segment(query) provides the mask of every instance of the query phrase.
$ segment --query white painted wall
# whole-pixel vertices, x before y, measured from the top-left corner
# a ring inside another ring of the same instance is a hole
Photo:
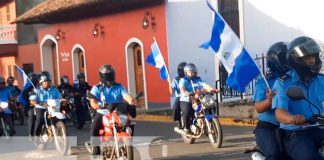
[[[244,0],[243,5],[244,39],[246,48],[252,55],[266,53],[269,47],[274,43],[280,41],[290,41],[299,36],[306,35],[311,37],[323,43],[324,41],[324,31],[323,33],[324,25],[323,19],[324,11],[324,0]]]
[[[213,86],[215,85],[216,76],[216,72],[215,67],[215,55],[211,49],[206,50],[199,48],[199,46],[210,39],[213,22],[213,15],[209,8],[208,8],[205,0],[169,0],[166,2],[167,32],[167,43],[168,47],[169,67],[171,78],[177,77],[177,66],[180,62],[184,61],[193,63],[197,66],[198,70],[198,75],[205,81]]]

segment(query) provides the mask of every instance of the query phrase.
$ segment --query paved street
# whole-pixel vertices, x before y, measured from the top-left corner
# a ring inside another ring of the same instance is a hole
[[[180,136],[173,132],[173,128],[174,124],[170,123],[154,122],[137,122],[135,132],[134,142],[135,148],[135,159],[204,159],[220,159],[231,160],[249,159],[249,155],[243,153],[244,149],[252,147],[253,133],[252,135],[253,127],[245,127],[223,126],[224,139],[222,147],[218,149],[214,149],[209,145],[209,141],[205,137],[197,140],[194,144],[188,145],[183,143]],[[77,136],[77,147],[72,147],[71,155],[69,156],[63,157],[58,154],[53,145],[48,147],[46,151],[38,151],[32,143],[27,140],[28,138],[19,136],[26,136],[27,126],[16,126],[17,136],[14,143],[0,142],[0,148],[6,148],[0,152],[1,159],[24,159],[72,159],[85,160],[90,159],[89,155],[86,151],[83,143],[89,139],[89,125],[86,125],[82,130],[78,130],[68,123],[68,131],[70,136]],[[28,149],[16,149],[24,147],[15,147],[14,144],[25,144]]]

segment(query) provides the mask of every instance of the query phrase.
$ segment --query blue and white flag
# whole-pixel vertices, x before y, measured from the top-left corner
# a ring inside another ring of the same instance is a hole
[[[23,89],[21,93],[18,98],[19,102],[25,107],[27,103],[23,98],[23,95],[22,95],[26,89],[30,88],[32,85],[35,89],[35,87],[32,82],[28,77],[24,71],[17,65],[16,65],[18,73],[19,73],[22,79],[23,83]]]
[[[216,11],[212,4],[207,0],[207,3],[209,7],[215,14],[214,20],[214,24],[210,41],[201,45],[200,47],[207,49],[210,47],[214,50],[218,58],[222,63],[228,73],[228,77],[226,81],[227,85],[232,88],[240,92],[244,92],[246,85],[261,73],[257,65],[253,59],[245,49],[239,38],[236,35],[224,20]]]
[[[151,46],[151,52],[148,56],[146,60],[146,62],[156,68],[160,69],[160,77],[162,80],[166,80],[169,77],[167,68],[165,64],[164,59],[156,41],[154,37],[154,41]]]

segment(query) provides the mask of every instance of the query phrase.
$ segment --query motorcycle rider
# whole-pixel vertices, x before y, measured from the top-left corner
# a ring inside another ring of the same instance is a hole
[[[69,79],[68,76],[64,75],[65,76],[62,76],[60,80],[61,82],[61,83],[58,87],[57,89],[59,90],[63,98],[67,98],[68,97],[73,96],[73,86],[69,83]]]
[[[189,97],[190,94],[198,91],[205,90],[210,91],[214,91],[218,92],[218,90],[212,87],[203,81],[202,81],[200,77],[197,76],[198,72],[196,66],[192,63],[188,63],[184,68],[184,69],[186,76],[180,80],[179,84],[179,88],[181,93],[180,100],[180,106],[182,113],[183,111],[184,125],[184,129],[187,134],[192,135],[193,133],[190,129],[191,122],[194,115],[194,111],[192,107],[192,103]]]
[[[174,94],[176,98],[175,99],[173,106],[173,115],[174,121],[178,121],[180,126],[181,111],[180,106],[180,96],[181,94],[179,88],[179,83],[180,79],[185,77],[184,68],[185,67],[187,63],[186,62],[182,62],[178,64],[177,70],[178,76],[176,77],[171,81],[168,77],[169,87],[170,94]]]
[[[36,117],[35,114],[35,106],[30,104],[29,98],[31,93],[33,92],[35,86],[36,87],[37,87],[39,83],[38,75],[35,73],[32,72],[28,74],[28,78],[30,79],[34,86],[30,86],[30,87],[23,91],[22,96],[22,97],[25,101],[26,102],[26,106],[24,106],[26,114],[27,114],[28,120],[28,132],[30,139],[34,136],[35,124]]]
[[[9,104],[11,109],[14,113],[18,111],[17,110],[16,106],[19,106],[20,105],[18,101],[16,99],[19,95],[21,92],[21,90],[17,87],[19,86],[14,85],[15,78],[11,76],[10,75],[7,79],[7,87],[11,93],[12,97],[12,98]],[[15,114],[12,114],[12,118],[14,122],[15,119]],[[14,123],[13,124],[14,126]]]
[[[60,78],[60,80],[61,84],[58,87],[58,89],[61,94],[62,98],[61,107],[60,109],[66,111],[64,112],[69,112],[71,111],[71,107],[70,109],[67,104],[69,103],[62,103],[65,102],[69,101],[67,99],[73,96],[74,90],[73,86],[69,83],[69,79],[68,76],[65,75]]]
[[[310,125],[305,122],[305,120],[310,118],[317,113],[317,109],[306,101],[302,100],[293,100],[286,96],[286,91],[289,86],[297,86],[302,89],[306,98],[316,105],[322,114],[323,112],[322,103],[324,100],[324,76],[319,73],[322,65],[322,61],[319,57],[320,52],[322,51],[320,45],[310,37],[302,36],[297,38],[296,38],[289,44],[288,53],[288,64],[293,69],[280,79],[275,82],[273,89],[276,94],[273,99],[272,106],[275,110],[276,119],[280,122],[280,126],[284,131],[284,144],[286,152],[292,159],[301,160],[310,159],[315,160],[324,159],[319,155],[318,150],[324,139],[324,130],[319,128],[304,129],[304,127]]]
[[[276,120],[274,111],[271,107],[273,97],[275,93],[268,89],[265,80],[262,78],[257,81],[255,85],[255,92],[254,96],[255,108],[258,113],[258,123],[254,132],[255,134],[257,144],[260,148],[265,157],[266,160],[278,160],[281,158],[283,158],[280,152],[280,148],[277,142],[276,132],[279,127],[279,122]],[[277,42],[272,45],[269,49],[267,53],[266,61],[268,69],[268,71],[265,77],[266,77],[268,83],[270,88],[272,87],[276,79],[283,76],[289,69],[287,65],[287,61],[286,57],[288,48],[287,43],[283,42]]]
[[[89,92],[90,103],[91,107],[95,110],[99,110],[108,106],[106,104],[121,103],[125,101],[130,105],[138,106],[138,104],[137,100],[132,97],[121,84],[115,82],[116,75],[115,70],[112,65],[107,64],[103,65],[99,68],[100,83],[92,88],[90,94]],[[99,113],[96,112],[96,113],[92,122],[91,127],[91,143],[94,147],[93,148],[92,155],[96,155],[100,154],[99,140],[98,138],[99,134],[99,130],[103,128],[102,119],[103,115]]]
[[[10,91],[12,95],[12,96],[16,97],[17,96],[21,93],[21,90],[17,87],[19,86],[14,85],[15,78],[11,76],[10,75],[7,79],[7,87]]]
[[[0,77],[0,101],[8,102],[9,104],[9,100],[12,99],[12,95],[10,90],[6,87],[5,79],[1,76]],[[13,135],[15,131],[14,130],[13,121],[11,117],[12,111],[8,109],[9,110],[1,110],[0,108],[0,116],[3,116],[5,121],[11,126],[11,131],[9,132]],[[0,130],[0,135],[2,135],[2,128]],[[2,127],[4,127],[5,126],[0,125]],[[9,115],[8,116],[4,116],[5,115]]]
[[[45,123],[44,114],[47,109],[46,104],[47,106],[47,100],[50,99],[57,99],[61,100],[61,95],[57,88],[55,86],[51,85],[51,78],[52,80],[50,73],[47,71],[43,71],[39,76],[39,86],[37,87],[29,98],[30,102],[31,105],[35,106],[36,110],[36,114],[35,127],[34,134],[35,136],[39,136],[41,132],[42,127]],[[38,138],[36,138],[36,145],[38,142]]]
[[[85,81],[85,74],[81,72],[77,76],[77,81],[74,82],[77,82],[73,84],[74,92],[74,104],[76,108],[76,112],[78,123],[78,128],[81,129],[84,124],[86,120],[88,115],[87,112],[89,112],[88,109],[86,96],[87,92],[91,90],[92,87]]]

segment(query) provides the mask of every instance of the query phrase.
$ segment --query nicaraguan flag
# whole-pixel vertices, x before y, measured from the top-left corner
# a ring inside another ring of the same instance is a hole
[[[22,95],[26,89],[27,89],[32,86],[35,88],[35,87],[32,82],[28,77],[24,71],[17,65],[16,65],[18,73],[19,73],[22,78],[23,84],[23,89],[21,93],[18,98],[19,101],[25,108],[27,103],[23,98]]]
[[[167,79],[169,75],[168,76],[168,71],[164,61],[164,59],[156,41],[154,37],[154,41],[151,46],[151,52],[148,56],[146,60],[147,63],[155,67],[156,68],[160,69],[160,77],[162,80],[166,80]]]
[[[202,48],[208,49],[210,46],[214,51],[218,58],[222,63],[228,73],[228,77],[226,81],[227,85],[232,88],[240,92],[245,92],[245,86],[256,77],[260,74],[260,70],[253,59],[245,49],[240,40],[232,30],[223,19],[216,11],[212,4],[207,0],[207,3],[209,7],[215,14],[214,20],[214,24],[210,41],[200,46]]]

